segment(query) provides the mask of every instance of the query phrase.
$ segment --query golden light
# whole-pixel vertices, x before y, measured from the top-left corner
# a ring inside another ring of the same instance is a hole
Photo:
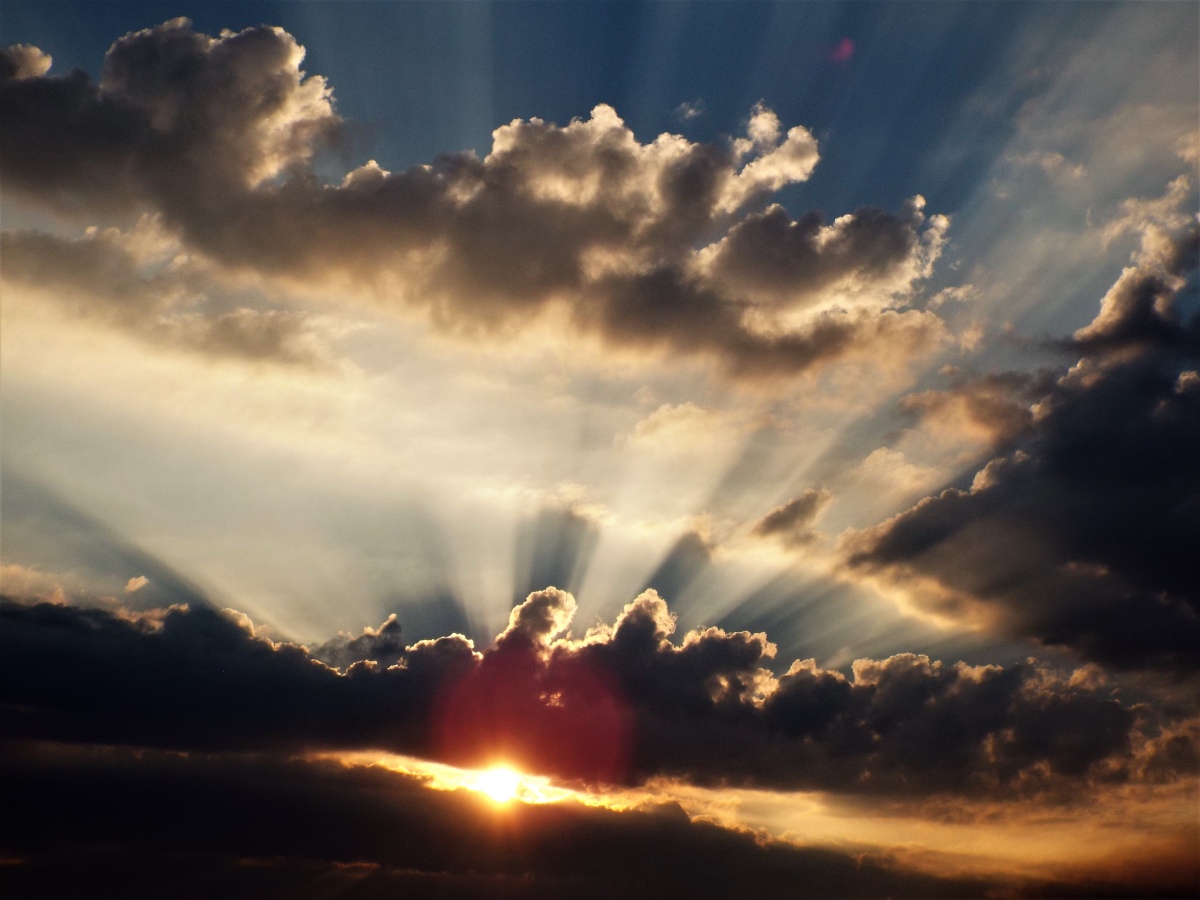
[[[515,797],[521,784],[521,778],[519,774],[510,768],[499,766],[480,773],[478,777],[477,789],[488,795],[495,803],[505,803]]]

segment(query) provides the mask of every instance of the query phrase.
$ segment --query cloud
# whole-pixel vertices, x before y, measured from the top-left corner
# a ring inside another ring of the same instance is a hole
[[[447,897],[656,897],[676,895],[717,898],[743,896],[748,886],[771,896],[812,897],[848,896],[983,897],[989,885],[981,878],[931,875],[903,865],[884,852],[800,846],[690,818],[673,802],[621,812],[567,801],[541,805],[511,804],[499,811],[477,792],[430,790],[420,778],[377,767],[248,755],[175,754],[58,747],[23,753],[6,749],[2,763],[12,777],[0,839],[7,863],[0,868],[0,888],[8,897],[93,891],[98,872],[121,897],[160,896],[166,883],[172,896],[262,897],[310,889],[315,884],[356,897],[413,895]]]
[[[26,66],[27,77],[0,80],[0,109],[10,126],[0,138],[0,169],[9,188],[27,202],[84,219],[151,212],[184,249],[215,266],[306,289],[318,284],[385,304],[425,310],[436,325],[454,332],[503,334],[548,314],[613,346],[709,358],[737,378],[785,377],[848,358],[901,364],[946,337],[940,318],[903,307],[940,252],[948,220],[925,214],[917,197],[897,216],[865,208],[825,226],[816,212],[792,223],[779,206],[753,214],[776,190],[808,179],[819,157],[816,141],[803,126],[788,128],[761,102],[752,109],[745,137],[705,145],[666,133],[643,145],[610,106],[561,127],[533,117],[498,127],[487,157],[461,152],[394,174],[369,161],[334,184],[320,182],[311,164],[318,154],[341,141],[344,130],[325,80],[302,72],[303,49],[283,30],[265,26],[209,38],[181,19],[125,36],[111,46],[98,84],[77,70],[59,78]],[[801,300],[809,314],[794,322],[778,315]],[[816,303],[826,290],[847,294],[848,302]],[[28,49],[9,51],[12,59],[32,58]]]
[[[793,222],[777,203],[761,213],[753,213],[732,227],[724,238],[704,251],[703,257],[711,275],[719,283],[770,308],[786,311],[809,306],[830,295],[861,296],[876,306],[889,297],[906,295],[917,281],[928,276],[943,247],[950,221],[944,216],[925,217],[923,197],[913,197],[897,216],[875,208],[864,208],[826,224],[822,214],[814,211]]]
[[[80,238],[69,239],[32,231],[7,231],[0,235],[0,249],[4,262],[0,275],[9,292],[31,295],[74,316],[118,327],[153,345],[173,346],[211,356],[316,366],[324,359],[324,350],[307,314],[296,311],[231,304],[236,292],[224,287],[210,270],[183,254],[148,223],[130,232],[90,229]]]
[[[50,67],[52,62],[51,57],[35,47],[27,44],[19,44],[0,49],[0,79],[19,80],[44,76]]]
[[[673,113],[678,120],[685,122],[702,116],[706,114],[705,104],[702,99],[698,98],[693,101],[686,101],[681,103],[674,109]]]
[[[134,593],[143,588],[149,583],[149,579],[144,576],[136,576],[129,579],[125,586],[125,593]]]
[[[788,546],[802,546],[817,539],[817,534],[812,528],[813,522],[833,497],[828,491],[809,488],[797,497],[771,510],[753,526],[752,534],[763,537],[775,537]]]
[[[833,791],[906,797],[1070,794],[1094,782],[1116,783],[1146,779],[1147,743],[1166,737],[1147,710],[1120,704],[1089,678],[1066,679],[1031,663],[1006,668],[942,663],[913,653],[856,662],[849,676],[799,660],[778,677],[767,668],[776,651],[765,635],[708,628],[672,640],[676,619],[656,592],[646,591],[624,609],[613,625],[594,628],[581,638],[562,637],[576,606],[570,594],[548,587],[514,608],[507,628],[482,655],[458,634],[397,649],[395,620],[350,642],[343,637],[313,650],[264,638],[243,615],[197,606],[133,613],[4,600],[0,605],[0,698],[10,739],[219,751],[386,750],[478,768],[502,759],[525,770],[596,783],[635,783],[662,776],[699,783]],[[1177,765],[1195,769],[1195,749],[1187,732],[1176,730],[1181,740],[1157,753],[1158,780]],[[318,655],[343,665],[360,656],[342,673],[318,661]]]
[[[395,614],[391,614],[378,628],[366,627],[361,635],[355,637],[344,633],[309,650],[312,656],[332,666],[344,669],[360,661],[373,661],[385,667],[399,663],[405,656],[406,647],[402,638],[402,627]]]
[[[1027,408],[994,396],[997,385],[1027,398],[1043,378],[1009,374],[990,376],[941,397],[920,395],[909,403],[935,413],[955,406],[1011,444],[979,470],[970,489],[950,489],[873,528],[848,536],[846,547],[851,571],[871,573],[886,583],[908,587],[911,600],[949,618],[982,620],[1005,633],[1071,649],[1086,659],[1121,668],[1195,673],[1200,660],[1193,651],[1200,638],[1200,596],[1192,568],[1194,535],[1200,532],[1200,465],[1193,449],[1200,440],[1200,393],[1190,388],[1200,357],[1200,316],[1186,317],[1189,292],[1195,292],[1197,232],[1193,217],[1141,221],[1142,241],[1130,264],[1104,297],[1098,317],[1059,346],[1080,359]]]
[[[924,423],[946,438],[964,437],[996,447],[1002,447],[1024,433],[1032,426],[1034,415],[1033,404],[1053,388],[1054,378],[1053,373],[1001,372],[978,374],[949,369],[944,372],[952,381],[948,388],[913,393],[903,398],[900,405],[904,411],[918,415]]]

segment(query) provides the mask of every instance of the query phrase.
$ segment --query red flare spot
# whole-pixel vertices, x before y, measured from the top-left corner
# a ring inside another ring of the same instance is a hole
[[[502,760],[528,772],[594,782],[619,782],[626,775],[631,749],[632,723],[629,709],[612,675],[574,657],[545,661],[531,648],[515,646],[492,650],[472,672],[442,693],[435,706],[433,728],[436,753],[445,761],[465,767],[482,767]]]
[[[853,57],[855,50],[855,44],[849,37],[843,37],[836,46],[827,53],[827,58],[832,61],[837,62],[845,62],[849,60]]]

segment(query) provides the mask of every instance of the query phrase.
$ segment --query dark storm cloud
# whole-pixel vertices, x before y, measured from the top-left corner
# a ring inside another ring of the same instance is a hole
[[[809,488],[797,497],[771,510],[754,525],[753,533],[759,536],[776,538],[791,546],[801,546],[816,540],[816,533],[811,527],[816,518],[833,497],[828,491]]]
[[[801,126],[786,130],[761,103],[752,110],[745,138],[704,145],[667,134],[643,145],[610,107],[597,106],[589,118],[562,127],[534,118],[499,127],[487,158],[459,153],[395,174],[368,162],[336,184],[320,183],[310,165],[315,154],[337,142],[343,128],[324,80],[299,70],[303,51],[285,31],[265,26],[211,39],[178,20],[122,38],[109,50],[98,85],[81,72],[49,77],[32,48],[12,48],[0,87],[0,167],[8,187],[26,200],[85,218],[151,211],[187,248],[228,269],[252,271],[300,285],[352,286],[383,301],[426,307],[436,324],[456,331],[505,330],[555,307],[564,307],[575,329],[598,334],[611,344],[710,357],[736,375],[752,379],[791,374],[853,355],[897,363],[940,342],[945,329],[934,314],[902,307],[939,253],[947,220],[924,215],[917,197],[897,216],[867,208],[823,226],[818,213],[791,223],[780,207],[738,220],[780,188],[807,179],[819,156],[814,138]],[[827,287],[848,293],[854,302],[784,326],[770,317],[802,301],[809,307]]]
[[[6,896],[55,896],[96,890],[99,879],[120,896],[277,896],[318,882],[342,896],[689,897],[743,897],[750,887],[759,896],[818,897],[845,896],[983,897],[988,885],[979,879],[937,877],[903,868],[882,855],[800,847],[692,820],[675,804],[622,813],[568,802],[545,805],[512,804],[499,811],[476,792],[428,790],[419,779],[380,769],[274,758],[69,750],[41,747],[28,750],[0,749],[0,769],[8,775],[0,848],[8,859],[0,868],[0,888]]]
[[[570,594],[548,587],[514,609],[507,629],[482,656],[458,635],[420,642],[394,655],[395,625],[388,623],[354,647],[337,641],[338,658],[399,655],[395,666],[358,662],[341,673],[315,660],[304,647],[273,643],[255,634],[244,617],[203,607],[167,609],[139,616],[106,610],[4,601],[0,608],[0,721],[3,737],[198,750],[386,749],[469,766],[489,765],[498,755],[530,771],[592,781],[632,783],[660,775],[701,782],[921,796],[1069,792],[1098,778],[1117,782],[1147,777],[1148,739],[1162,742],[1155,766],[1196,766],[1191,736],[1168,748],[1145,710],[1124,706],[1091,688],[1065,682],[1033,664],[1004,668],[945,664],[910,654],[856,662],[851,677],[798,662],[777,679],[764,668],[775,652],[764,635],[706,629],[670,641],[675,620],[659,596],[648,591],[627,607],[612,628],[593,631],[580,641],[557,638],[569,624],[576,605]]]
[[[223,307],[209,298],[214,286],[204,272],[187,261],[175,266],[160,256],[142,260],[129,248],[130,238],[114,230],[92,231],[74,240],[37,232],[11,231],[0,234],[1,278],[10,287],[19,286],[77,316],[110,323],[156,345],[170,345],[211,355],[262,361],[314,364],[319,360],[318,344],[304,314],[285,310],[265,310],[244,306]]]
[[[1197,235],[1194,220],[1177,229],[1147,228],[1134,261],[1104,298],[1099,316],[1066,345],[1082,358],[1032,405],[1028,418],[985,412],[1016,438],[1014,445],[983,467],[970,490],[950,489],[847,541],[850,567],[911,586],[913,600],[947,616],[982,617],[1005,632],[1072,649],[1085,658],[1119,668],[1195,673],[1200,665],[1200,590],[1195,563],[1200,509],[1200,315],[1187,319],[1179,300],[1195,288]]]

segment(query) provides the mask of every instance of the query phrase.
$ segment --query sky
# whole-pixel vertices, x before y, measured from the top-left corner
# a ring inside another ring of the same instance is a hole
[[[12,896],[342,896],[1081,896],[1176,896],[1200,893],[1200,588],[1193,561],[1200,532],[1200,9],[1193,3],[808,2],[1,2],[0,18],[0,454],[0,761],[16,812],[0,823],[0,889]]]

